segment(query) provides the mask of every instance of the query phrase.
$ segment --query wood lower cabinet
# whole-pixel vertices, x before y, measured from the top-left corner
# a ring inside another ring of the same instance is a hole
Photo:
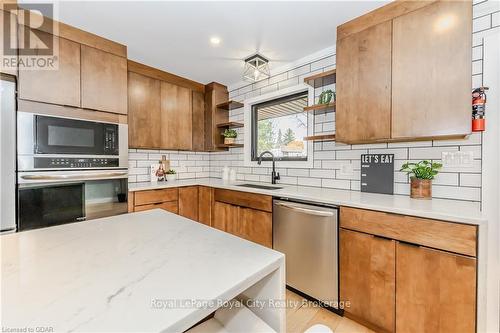
[[[395,326],[395,274],[396,262],[395,241],[359,232],[344,229],[340,229],[339,239],[340,245],[340,290],[341,300],[350,306],[344,308],[347,316],[384,332],[394,332]]]
[[[470,333],[475,332],[477,275],[476,249],[477,245],[477,227],[473,226],[380,212],[344,207],[340,208],[340,299],[350,302],[351,307],[345,310],[347,315],[376,330],[401,333],[440,332],[451,332]]]
[[[165,202],[150,204],[135,206],[134,211],[135,212],[136,212],[155,209],[162,209],[173,213],[178,214],[178,202],[176,201],[172,201],[170,202]]]
[[[249,208],[239,207],[238,220],[237,235],[243,238],[268,247],[272,249],[272,213]]]
[[[186,187],[179,187],[179,207],[178,211],[179,215],[186,217],[195,221],[199,221],[199,195],[198,186],[190,186]]]
[[[137,73],[128,72],[128,116],[129,138],[129,147],[136,148],[161,148],[161,124],[160,81]]]
[[[80,44],[66,39],[62,38],[37,30],[36,35],[40,39],[42,43],[49,45],[49,40],[54,40],[53,48],[58,51],[58,66],[57,70],[19,70],[19,98],[33,101],[63,105],[78,107],[80,106]],[[25,29],[29,29],[31,34],[35,34],[31,29],[25,27]]]
[[[199,207],[198,212],[199,216],[198,220],[199,222],[212,227],[212,219],[214,207],[213,199],[214,195],[213,196],[214,191],[213,188],[208,187],[204,186],[199,186],[199,190],[198,192],[199,198],[198,205]]]
[[[98,110],[121,114],[127,114],[127,59],[92,47],[81,45],[81,106],[85,108]]]
[[[337,51],[336,90],[337,94],[336,109],[336,140],[342,142],[369,142],[385,140],[389,139],[391,134],[391,49],[392,25],[389,20],[337,41]]]
[[[401,243],[397,243],[396,273],[396,331],[408,333],[433,332],[437,333],[454,332],[460,333],[469,332],[475,332],[476,302],[476,259],[447,252]]]
[[[178,213],[178,208],[179,192],[177,188],[172,188],[168,189],[163,189],[129,192],[128,199],[128,211],[131,212],[143,211],[158,208],[166,210],[173,213]]]
[[[213,221],[212,226],[217,229],[239,236],[238,219],[238,215],[239,207],[234,205],[216,201],[214,203],[214,210]]]

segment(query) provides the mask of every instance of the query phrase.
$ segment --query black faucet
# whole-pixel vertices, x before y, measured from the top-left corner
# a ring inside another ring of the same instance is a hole
[[[279,173],[276,172],[275,167],[275,158],[273,154],[269,151],[263,151],[259,156],[258,161],[258,165],[261,165],[262,161],[262,156],[266,154],[267,154],[271,155],[272,159],[272,167],[271,182],[272,184],[276,184],[276,181],[281,179]]]

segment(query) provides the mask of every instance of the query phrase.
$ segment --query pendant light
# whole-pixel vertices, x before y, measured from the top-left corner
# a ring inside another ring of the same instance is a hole
[[[245,64],[243,75],[243,80],[248,81],[255,82],[264,79],[268,78],[270,76],[269,65],[269,60],[259,54],[254,54],[244,60]]]

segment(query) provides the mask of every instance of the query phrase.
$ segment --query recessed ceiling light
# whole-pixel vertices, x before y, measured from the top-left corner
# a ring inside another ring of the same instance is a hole
[[[216,36],[210,38],[210,43],[215,46],[219,45],[221,41],[219,37],[214,37]]]

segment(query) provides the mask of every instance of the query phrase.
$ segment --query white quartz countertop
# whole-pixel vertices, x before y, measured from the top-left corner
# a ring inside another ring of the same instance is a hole
[[[146,182],[129,184],[129,191],[136,191],[197,185],[270,195],[276,197],[282,197],[333,205],[353,207],[435,219],[475,225],[480,225],[486,222],[486,218],[481,212],[476,204],[471,202],[441,199],[423,200],[412,199],[408,196],[367,193],[356,191],[301,186],[285,185],[280,184],[274,185],[283,188],[275,190],[268,190],[237,186],[237,185],[250,183],[270,186],[272,184],[241,181],[231,183],[215,178],[199,178],[156,183]]]
[[[176,332],[184,331],[212,312],[214,308],[182,306],[171,309],[157,308],[164,301],[199,300],[205,302],[216,302],[234,297],[279,267],[283,267],[284,257],[281,253],[167,212],[158,209],[150,211],[135,213],[0,236],[1,248],[2,287],[1,328],[20,328],[53,327],[55,331]]]

